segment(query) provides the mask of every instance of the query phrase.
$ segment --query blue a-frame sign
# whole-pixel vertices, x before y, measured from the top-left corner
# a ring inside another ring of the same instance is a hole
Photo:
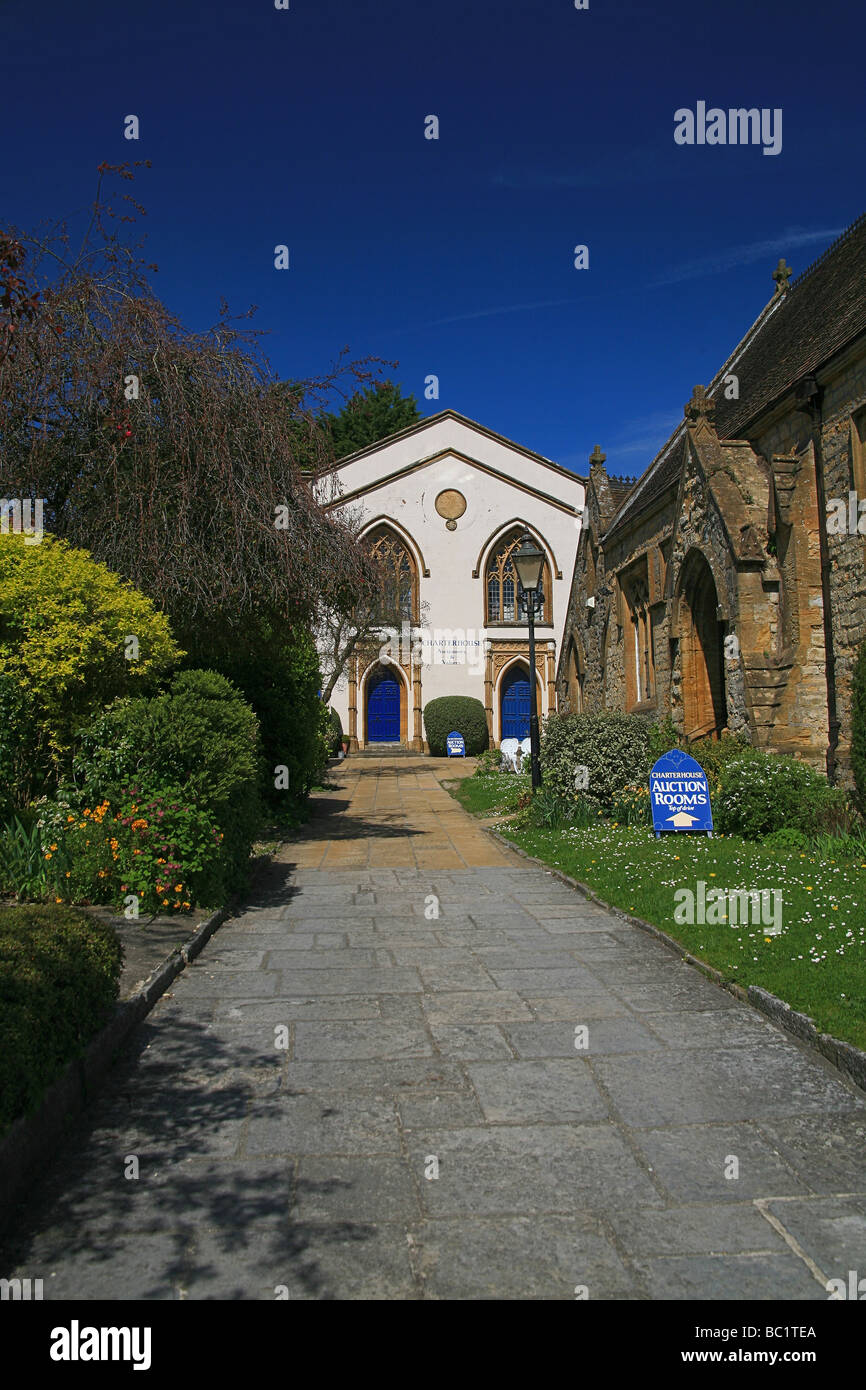
[[[713,834],[713,826],[709,787],[706,775],[695,759],[677,748],[661,756],[650,772],[649,787],[654,829],[658,839],[663,832],[695,832]]]

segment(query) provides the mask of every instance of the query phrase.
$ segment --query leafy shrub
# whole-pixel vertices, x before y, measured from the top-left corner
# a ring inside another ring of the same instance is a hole
[[[840,836],[825,834],[819,834],[812,842],[810,848],[816,856],[833,860],[856,860],[861,866],[866,864],[866,835],[862,828],[854,833]]]
[[[218,906],[229,896],[233,886],[223,854],[223,834],[204,808],[189,803],[180,791],[151,798],[126,792],[113,810],[107,800],[94,807],[75,808],[61,801],[45,809],[39,824],[48,859],[56,850],[58,897],[74,903],[112,903],[120,908],[130,894],[138,899],[139,912],[149,914],[191,910],[194,905]]]
[[[11,699],[15,709],[14,746],[10,763],[19,780],[13,791],[14,804],[20,806],[46,786],[52,786],[68,766],[71,749],[78,730],[104,705],[119,695],[155,688],[156,679],[176,665],[182,654],[172,636],[168,621],[151,601],[82,550],[46,534],[39,545],[27,545],[24,535],[0,532],[0,677],[11,683],[18,696],[3,695],[4,705]],[[137,660],[126,660],[128,636],[138,639]]]
[[[328,710],[319,697],[321,682],[318,653],[310,632],[302,627],[291,628],[275,619],[261,617],[246,625],[242,635],[233,632],[230,643],[222,635],[208,632],[184,634],[184,643],[200,662],[224,675],[252,707],[259,721],[262,752],[260,794],[271,812],[294,822],[312,787],[321,781],[332,747]],[[288,787],[275,785],[277,766],[287,768]]]
[[[813,811],[807,819],[812,835],[823,835],[829,838],[847,838],[858,833],[863,827],[862,817],[848,792],[841,788],[831,788],[829,793]]]
[[[770,833],[764,839],[763,844],[769,848],[787,851],[806,852],[810,846],[810,842],[807,836],[800,831],[791,827],[786,827]]]
[[[651,765],[670,750],[678,747],[680,736],[669,713],[661,722],[649,724],[649,744]]]
[[[120,815],[131,798],[141,803],[162,797],[164,815],[169,815],[170,806],[193,808],[177,815],[194,813],[196,826],[173,826],[175,851],[180,847],[176,837],[191,836],[188,852],[201,858],[202,843],[213,830],[222,835],[222,886],[227,895],[244,886],[251,845],[261,824],[259,724],[253,711],[227,679],[217,672],[189,670],[176,674],[168,692],[150,699],[120,700],[93,721],[82,736],[74,762],[74,784],[63,784],[57,800],[69,802],[70,814],[106,803]],[[212,866],[200,864],[199,869],[209,884],[213,881]]]
[[[342,723],[338,712],[332,706],[328,713],[329,723],[331,738],[330,748],[331,756],[335,756],[342,751],[343,735]]]
[[[0,1131],[5,1130],[14,1120],[36,1106],[44,1090],[85,1046],[109,1015],[117,996],[123,952],[114,929],[83,912],[54,906],[0,908]]]
[[[813,833],[822,816],[845,795],[830,787],[824,777],[805,763],[791,758],[754,753],[749,756],[733,760],[724,768],[715,805],[715,825],[720,832],[738,834],[748,839],[756,839],[785,828],[798,830],[805,835]]]
[[[57,894],[57,880],[60,862],[52,863],[54,851],[45,849],[39,824],[34,822],[28,826],[18,817],[14,818],[0,830],[0,892],[13,894],[20,900],[42,900]]]
[[[707,777],[712,805],[719,790],[724,771],[731,762],[752,756],[760,758],[768,756],[760,750],[755,749],[741,734],[717,739],[701,739],[687,746],[689,755],[695,759],[703,769]]]
[[[646,825],[652,824],[652,812],[648,785],[636,786],[630,785],[613,794],[610,809],[610,815],[613,821],[623,826]]]
[[[527,823],[539,829],[557,829],[569,823],[574,800],[568,801],[557,794],[554,790],[541,786],[533,797],[528,808]]]
[[[810,849],[810,839],[803,832],[791,827],[786,827],[772,832],[764,837],[763,843],[767,848],[805,853]]]
[[[0,823],[5,823],[16,808],[20,809],[43,785],[44,770],[37,766],[34,759],[39,740],[31,703],[27,699],[24,691],[12,676],[0,674]]]
[[[513,824],[518,828],[534,828],[548,830],[571,828],[585,829],[598,823],[599,809],[592,799],[581,795],[562,796],[549,787],[542,786],[534,795],[530,793],[519,801],[519,814]]]
[[[612,804],[614,796],[626,786],[645,783],[653,761],[651,750],[651,726],[638,717],[611,713],[551,715],[545,720],[541,748],[541,766],[544,783],[563,797],[575,797],[575,770],[580,764],[588,768],[587,790],[591,798],[607,810]]]
[[[861,647],[852,675],[851,710],[851,760],[856,789],[858,806],[861,813],[866,815],[866,642]]]
[[[447,752],[446,740],[450,733],[456,731],[464,737],[466,756],[477,755],[487,750],[489,741],[486,714],[482,702],[474,697],[460,696],[449,696],[431,700],[423,710],[425,733],[432,756],[445,756]]]
[[[487,777],[499,773],[503,770],[503,761],[501,751],[497,749],[489,749],[479,755],[473,777]]]

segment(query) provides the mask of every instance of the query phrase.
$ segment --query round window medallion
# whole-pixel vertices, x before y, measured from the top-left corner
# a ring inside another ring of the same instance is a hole
[[[458,518],[462,517],[466,510],[467,506],[466,500],[462,493],[454,489],[447,489],[438,494],[434,503],[437,513],[446,519],[446,528],[452,531],[456,529],[456,523]]]

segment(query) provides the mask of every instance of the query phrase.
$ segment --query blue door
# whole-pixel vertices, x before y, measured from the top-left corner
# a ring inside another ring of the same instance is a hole
[[[514,666],[504,677],[501,697],[502,725],[501,738],[515,738],[521,741],[529,736],[530,720],[530,690],[528,672],[520,666]]]
[[[398,681],[392,677],[381,674],[372,677],[368,687],[367,724],[367,742],[400,742],[400,691]]]

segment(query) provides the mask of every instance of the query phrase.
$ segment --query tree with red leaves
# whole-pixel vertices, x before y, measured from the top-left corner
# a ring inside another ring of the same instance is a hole
[[[348,528],[326,510],[323,477],[334,456],[328,432],[320,422],[325,405],[372,381],[381,368],[376,360],[348,363],[344,350],[327,376],[295,383],[277,380],[261,352],[261,334],[230,317],[223,301],[216,324],[203,333],[186,329],[152,291],[139,245],[130,244],[119,223],[134,223],[144,210],[128,193],[122,210],[102,191],[109,174],[132,180],[131,167],[102,165],[86,233],[77,250],[64,223],[37,237],[9,228],[0,232],[0,489],[5,497],[44,497],[46,528],[91,552],[150,596],[170,615],[182,640],[206,648],[209,633],[243,632],[264,613],[272,625],[308,624],[321,604],[348,612],[366,589],[369,562]]]

